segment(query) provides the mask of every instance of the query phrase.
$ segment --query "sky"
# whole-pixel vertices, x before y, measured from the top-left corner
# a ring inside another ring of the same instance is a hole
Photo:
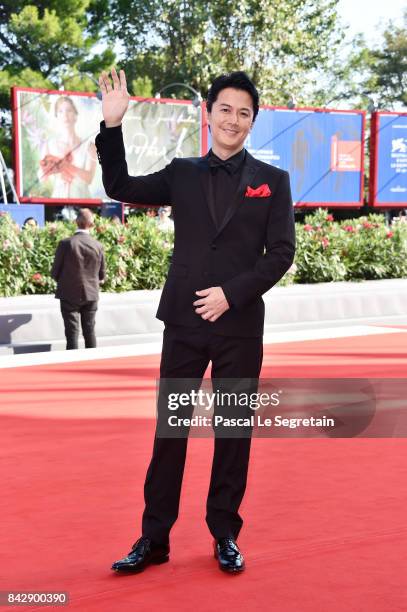
[[[370,43],[380,41],[380,36],[376,28],[379,26],[379,32],[387,24],[390,19],[397,25],[402,25],[403,8],[407,8],[407,0],[339,0],[338,5],[338,13],[341,17],[344,23],[348,24],[348,40],[351,40],[357,33],[362,32],[365,36],[367,42]]]

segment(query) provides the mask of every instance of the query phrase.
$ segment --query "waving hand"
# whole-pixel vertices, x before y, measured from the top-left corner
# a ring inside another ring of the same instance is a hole
[[[129,95],[127,89],[126,77],[124,71],[120,69],[120,79],[114,67],[112,68],[111,75],[113,83],[113,88],[108,74],[104,70],[99,78],[99,84],[102,95],[102,109],[103,117],[105,121],[106,127],[115,127],[121,124],[123,117],[127,110],[129,102]]]

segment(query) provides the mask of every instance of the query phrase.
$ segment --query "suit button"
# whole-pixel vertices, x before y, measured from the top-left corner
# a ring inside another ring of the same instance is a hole
[[[216,244],[213,243],[211,246],[212,250],[216,250],[217,248]]]

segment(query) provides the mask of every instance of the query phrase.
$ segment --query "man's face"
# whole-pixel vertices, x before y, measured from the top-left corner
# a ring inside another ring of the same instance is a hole
[[[253,111],[253,103],[250,94],[243,90],[232,88],[224,88],[218,95],[217,99],[212,106],[212,112],[208,114],[208,122],[211,128],[211,135],[213,144],[220,148],[232,151],[237,151],[241,149],[248,134],[252,126],[254,112]]]

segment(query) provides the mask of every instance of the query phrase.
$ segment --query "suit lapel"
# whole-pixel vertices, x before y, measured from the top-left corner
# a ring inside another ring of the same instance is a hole
[[[208,206],[211,217],[215,227],[217,227],[217,224],[214,198],[212,181],[210,179],[210,170],[207,159],[208,161],[209,153],[199,160],[198,165],[201,184],[204,194],[206,202]]]
[[[259,167],[257,160],[246,150],[246,155],[236,195],[227,210],[224,218],[217,232],[217,235],[222,232],[242,203],[244,198],[247,186],[250,185]]]

